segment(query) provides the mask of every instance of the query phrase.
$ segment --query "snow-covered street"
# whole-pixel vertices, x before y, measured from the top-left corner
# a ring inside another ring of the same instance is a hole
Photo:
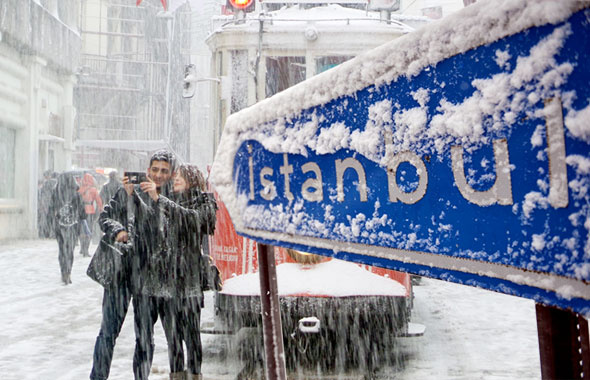
[[[53,240],[24,240],[5,243],[0,247],[0,285],[3,290],[0,299],[0,379],[5,380],[47,379],[52,380],[76,380],[87,379],[92,365],[92,353],[101,318],[102,288],[87,277],[85,271],[90,259],[81,257],[76,250],[71,286],[61,284],[57,256],[57,243]],[[540,379],[540,369],[534,303],[528,300],[430,279],[422,279],[421,285],[415,287],[415,304],[412,321],[426,325],[425,336],[417,338],[404,338],[400,348],[404,363],[400,368],[384,368],[378,374],[378,379]],[[242,366],[236,359],[223,360],[216,354],[228,338],[220,335],[204,335],[204,356],[203,371],[205,379],[235,379]],[[110,379],[126,380],[133,378],[131,366],[134,345],[133,316],[131,307],[116,346]],[[164,334],[159,321],[156,327],[156,348],[151,379],[168,379],[168,364]],[[212,294],[208,294],[202,319],[205,324],[213,320]],[[331,374],[330,378],[350,379],[359,377],[353,374]],[[288,378],[307,379],[306,374],[292,373]]]

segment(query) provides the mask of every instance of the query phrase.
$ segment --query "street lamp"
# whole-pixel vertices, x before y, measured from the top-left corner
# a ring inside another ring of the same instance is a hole
[[[185,98],[192,98],[196,91],[196,87],[195,83],[199,82],[210,81],[216,82],[218,83],[222,81],[218,78],[214,78],[204,77],[198,78],[196,68],[194,64],[190,64],[185,66],[185,70],[183,88],[182,96]]]

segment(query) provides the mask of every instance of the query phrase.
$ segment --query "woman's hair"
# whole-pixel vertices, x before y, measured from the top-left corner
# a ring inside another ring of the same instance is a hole
[[[194,165],[186,164],[182,164],[177,168],[180,174],[186,181],[189,188],[197,188],[202,191],[206,191],[206,185],[204,177],[200,170]]]

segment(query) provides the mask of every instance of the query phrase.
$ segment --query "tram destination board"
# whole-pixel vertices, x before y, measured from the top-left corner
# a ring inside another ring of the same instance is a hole
[[[230,213],[238,233],[262,242],[480,287],[532,299],[590,316],[590,66],[590,10],[585,2],[515,1],[476,3],[444,19],[395,40],[228,117],[213,167],[212,180]]]

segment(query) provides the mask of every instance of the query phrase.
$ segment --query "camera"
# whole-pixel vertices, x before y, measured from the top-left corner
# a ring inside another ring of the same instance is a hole
[[[130,183],[134,184],[138,184],[142,182],[146,182],[148,181],[147,176],[145,172],[140,172],[126,171],[125,173],[124,171],[124,176],[128,177]]]

